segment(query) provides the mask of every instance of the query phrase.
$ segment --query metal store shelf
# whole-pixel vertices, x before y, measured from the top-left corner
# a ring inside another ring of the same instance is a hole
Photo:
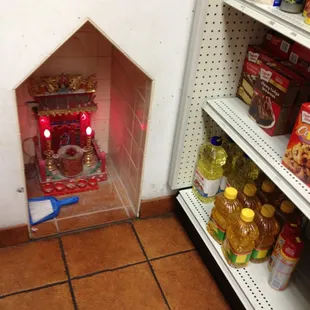
[[[215,121],[238,145],[264,172],[297,206],[309,219],[310,217],[310,189],[300,180],[281,164],[282,156],[284,155],[289,136],[281,136],[271,137],[258,127],[256,123],[251,120],[248,116],[248,107],[242,101],[237,98],[227,98],[223,99],[216,99],[208,100],[203,110],[210,115]]]
[[[231,6],[245,14],[255,19],[264,24],[270,28],[275,30],[297,42],[309,48],[310,48],[310,25],[304,24],[304,17],[300,14],[290,14],[282,11],[278,8],[271,7],[266,5],[257,4],[250,1],[242,0],[222,0],[227,4]]]
[[[308,277],[304,277],[297,271],[292,278],[289,286],[284,292],[278,292],[269,287],[268,280],[268,274],[267,263],[259,264],[249,264],[248,268],[237,269],[231,268],[226,262],[222,254],[221,247],[211,238],[206,230],[207,225],[213,204],[202,204],[194,195],[190,189],[180,191],[177,198],[179,202],[209,250],[227,278],[236,293],[244,305],[246,309],[258,309],[281,310],[292,309],[296,310],[301,309],[310,309],[310,298],[308,290],[309,286]],[[307,268],[307,262],[304,258],[305,264]],[[301,266],[303,265],[301,260]]]

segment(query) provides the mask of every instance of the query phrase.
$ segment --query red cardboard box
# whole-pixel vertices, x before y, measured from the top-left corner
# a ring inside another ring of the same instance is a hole
[[[290,133],[292,130],[294,125],[301,106],[304,103],[309,101],[310,97],[310,73],[306,70],[301,68],[301,63],[302,65],[303,61],[298,63],[299,64],[295,64],[287,60],[280,61],[280,63],[294,72],[298,72],[298,75],[301,76],[303,81],[298,94],[295,101],[291,114],[291,119],[289,123]]]
[[[308,186],[310,186],[310,103],[304,103],[301,107],[292,133],[287,147],[286,151],[282,160],[282,164],[286,167]]]
[[[274,31],[269,31],[266,35],[263,43],[263,47],[269,52],[273,54],[276,57],[280,57],[285,59],[289,58],[293,43],[293,41],[282,35]]]
[[[289,133],[288,123],[291,111],[302,82],[302,78],[279,63],[277,62],[270,62],[266,64],[262,63],[259,76],[254,86],[254,93],[249,111],[250,117],[267,133],[271,136],[274,136]]]
[[[257,45],[253,46],[249,45],[244,63],[243,68],[238,87],[237,92],[237,97],[238,97],[247,104],[250,105],[251,101],[254,91],[254,85],[256,81],[260,71],[260,64],[264,62],[269,62],[274,60],[274,57],[260,46]]]

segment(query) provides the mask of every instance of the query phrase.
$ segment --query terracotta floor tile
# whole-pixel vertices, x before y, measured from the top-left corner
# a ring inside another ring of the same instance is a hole
[[[219,290],[214,280],[210,274],[196,251],[185,253],[152,261],[151,263],[169,304],[172,309],[182,310],[195,309],[225,310],[230,309],[223,296]]]
[[[91,212],[98,211],[106,210],[119,207],[124,207],[118,195],[112,182],[107,181],[107,182],[100,184],[98,190],[80,193],[78,195],[80,198],[79,202],[75,204],[66,206],[62,208],[58,217],[58,218],[62,218],[75,215],[78,215]],[[62,196],[58,198],[60,199],[66,196]]]
[[[7,294],[18,291],[33,288],[67,279],[63,262],[61,257],[61,253],[59,247],[58,240],[48,240],[29,243],[7,248],[0,249],[0,260],[1,264],[0,273],[0,295]]]
[[[134,221],[134,225],[145,250],[149,258],[154,258],[186,250],[195,248],[179,222],[175,216],[171,215],[171,216],[141,220]]]
[[[66,256],[71,276],[76,276],[94,272],[100,270],[114,268],[138,262],[144,261],[145,257],[133,232],[131,225],[126,223],[108,226],[100,229],[92,230],[74,234],[62,237]]]
[[[98,225],[116,221],[125,220],[129,218],[124,208],[119,209],[109,210],[106,211],[97,212],[90,214],[77,216],[70,218],[65,218],[57,220],[58,226],[60,232],[68,231]]]
[[[31,233],[31,238],[33,238],[33,239],[51,235],[59,233],[57,231],[56,222],[53,220],[50,221],[41,223],[41,224],[36,225],[32,226]]]
[[[7,297],[3,299],[0,299],[0,310],[40,310],[46,309],[51,310],[69,310],[74,309],[68,285],[64,283],[63,285],[59,285],[27,293],[23,293]]]
[[[92,277],[72,281],[76,298],[79,309],[105,309],[148,310],[146,309],[155,310],[167,309],[159,289],[147,264],[142,264],[110,272],[106,272]]]

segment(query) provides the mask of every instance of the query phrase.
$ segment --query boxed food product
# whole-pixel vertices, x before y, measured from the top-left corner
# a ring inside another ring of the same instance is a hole
[[[295,123],[298,113],[302,104],[309,101],[310,97],[310,72],[307,71],[302,69],[301,68],[299,64],[295,64],[287,60],[280,61],[280,63],[294,72],[298,72],[298,75],[301,76],[303,81],[293,107],[292,106],[291,116],[289,124],[289,131],[291,132]]]
[[[262,48],[262,47],[257,45],[253,46],[249,45],[248,48],[245,59],[242,72],[237,91],[237,97],[238,97],[247,104],[250,105],[254,90],[253,88],[260,71],[260,64],[263,62],[269,62],[274,60],[273,56]]]
[[[309,186],[310,186],[310,103],[304,103],[301,107],[292,133],[287,147],[286,151],[282,160],[282,164],[285,166],[301,180]]]
[[[288,59],[289,57],[293,42],[293,41],[282,35],[274,31],[269,31],[266,35],[263,44],[263,46],[268,52],[273,53],[274,56],[283,58]]]
[[[270,62],[265,64],[263,62],[261,65],[260,73],[254,86],[254,93],[249,110],[249,114],[263,130],[271,136],[281,135],[289,132],[288,123],[291,110],[294,103],[302,82],[302,78],[279,63],[277,62]]]
[[[296,65],[296,70],[301,74],[309,79],[310,79],[310,49],[307,48],[303,46],[298,43],[294,43],[291,50],[290,54],[289,59],[290,62]]]

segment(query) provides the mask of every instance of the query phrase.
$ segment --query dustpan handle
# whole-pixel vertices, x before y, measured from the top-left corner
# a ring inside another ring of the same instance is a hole
[[[77,196],[74,196],[70,197],[59,200],[59,206],[69,205],[70,204],[77,203],[79,201],[79,197]]]

